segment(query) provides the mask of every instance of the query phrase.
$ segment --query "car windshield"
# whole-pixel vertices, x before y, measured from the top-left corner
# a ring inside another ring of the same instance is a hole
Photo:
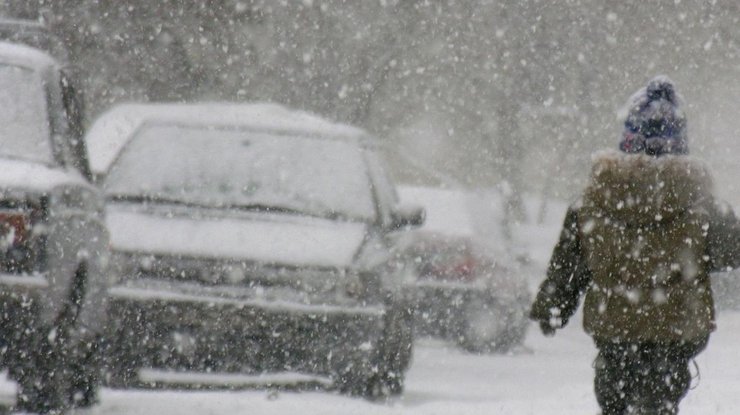
[[[246,130],[172,125],[144,125],[134,136],[111,167],[103,187],[109,198],[188,204],[209,207],[223,207],[295,213],[324,217],[336,217],[352,220],[371,221],[375,216],[374,201],[361,147],[352,142]]]
[[[53,162],[53,157],[43,84],[40,80],[38,74],[29,69],[0,63],[0,129],[0,156],[33,160],[48,163]]]

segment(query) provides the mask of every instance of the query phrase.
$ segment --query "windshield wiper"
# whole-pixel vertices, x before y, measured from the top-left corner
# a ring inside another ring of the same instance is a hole
[[[219,206],[225,209],[230,209],[246,211],[266,212],[271,213],[282,213],[286,214],[307,215],[310,213],[293,208],[284,206],[279,206],[264,204],[256,203],[254,204],[232,204]]]
[[[218,204],[198,203],[164,196],[148,194],[112,194],[107,196],[108,200],[119,202],[147,203],[168,204],[173,204],[183,206],[216,209],[224,209],[254,211],[292,214],[307,215],[307,213],[293,208],[282,206],[276,206],[264,204]]]
[[[332,220],[343,220],[347,221],[352,220],[345,215],[328,209],[324,209],[319,211],[303,210],[287,206],[261,203],[243,204],[217,204],[197,203],[169,197],[164,197],[159,195],[145,194],[123,194],[113,194],[107,195],[106,199],[110,201],[121,202],[144,203],[167,204],[172,204],[181,206],[214,209],[219,209],[258,212],[275,213],[314,217],[322,218]]]
[[[341,220],[346,221],[350,220],[347,216],[327,209],[318,211],[310,210],[302,210],[286,206],[267,204],[256,203],[254,204],[245,204],[241,205],[237,204],[224,206],[223,208],[247,211],[251,211],[273,213],[291,214],[303,216],[314,217],[332,220]]]
[[[148,194],[111,194],[106,196],[106,199],[111,201],[122,202],[145,203],[172,204],[188,206],[193,206],[194,204],[178,199]]]

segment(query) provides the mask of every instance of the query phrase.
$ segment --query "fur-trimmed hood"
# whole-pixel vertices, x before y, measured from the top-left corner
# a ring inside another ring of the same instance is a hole
[[[631,225],[646,225],[670,220],[688,209],[698,206],[712,196],[712,180],[708,169],[702,161],[690,156],[681,155],[677,156],[669,155],[655,157],[642,154],[629,154],[612,150],[596,153],[593,157],[593,166],[590,181],[584,193],[583,200],[584,205],[601,212],[609,218]]]

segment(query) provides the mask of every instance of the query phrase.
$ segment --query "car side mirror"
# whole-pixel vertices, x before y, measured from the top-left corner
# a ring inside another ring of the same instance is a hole
[[[393,230],[404,228],[412,228],[421,226],[425,222],[426,213],[423,207],[416,205],[400,205],[395,208],[392,213],[392,221],[391,226]]]

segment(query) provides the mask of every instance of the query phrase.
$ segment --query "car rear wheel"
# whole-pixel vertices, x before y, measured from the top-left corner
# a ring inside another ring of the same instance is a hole
[[[526,329],[526,316],[518,311],[517,307],[494,299],[488,300],[481,298],[475,298],[468,301],[463,307],[459,332],[456,336],[457,343],[465,350],[476,353],[506,352],[522,342]]]
[[[78,319],[85,292],[87,277],[87,269],[83,264],[77,269],[71,289],[69,301],[63,308],[52,327],[43,328],[31,321],[26,323],[26,327],[33,327],[26,330],[26,334],[12,353],[9,365],[10,376],[18,382],[17,405],[18,409],[39,413],[59,412],[67,408],[88,406],[95,403],[99,379],[99,339],[78,328]]]

